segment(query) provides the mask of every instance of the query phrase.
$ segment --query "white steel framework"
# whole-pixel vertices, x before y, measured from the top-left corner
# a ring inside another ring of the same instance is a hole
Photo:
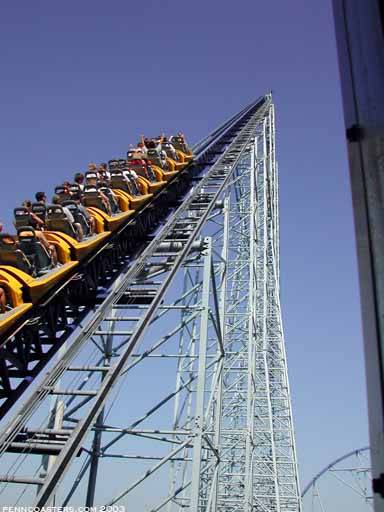
[[[186,510],[193,512],[297,512],[301,510],[291,406],[279,297],[279,216],[273,99],[268,95],[243,111],[228,126],[221,139],[217,159],[209,164],[183,203],[116,283],[105,301],[75,337],[57,363],[43,379],[25,406],[4,429],[0,439],[2,454],[0,484],[1,501],[21,496],[40,506],[48,504],[125,505],[136,510],[178,512]]]

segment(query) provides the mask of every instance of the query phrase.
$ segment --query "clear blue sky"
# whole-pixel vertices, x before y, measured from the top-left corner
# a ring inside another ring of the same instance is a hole
[[[273,90],[277,114],[277,145],[281,186],[282,298],[302,485],[333,458],[356,447],[368,444],[361,334],[352,214],[334,34],[330,1],[282,0],[195,1],[129,2],[125,0],[92,0],[57,2],[22,0],[1,5],[0,18],[1,90],[0,94],[1,216],[9,228],[12,208],[38,190],[52,191],[53,187],[91,161],[101,161],[123,154],[130,142],[136,141],[141,133],[153,134],[183,130],[191,141],[195,142],[229,115],[257,96]]]

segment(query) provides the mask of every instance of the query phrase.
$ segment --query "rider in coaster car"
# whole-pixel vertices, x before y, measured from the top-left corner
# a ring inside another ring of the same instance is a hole
[[[171,157],[173,160],[178,161],[178,158],[175,147],[173,145],[166,136],[162,136],[162,148],[167,149],[170,151],[172,156]]]
[[[150,179],[150,181],[157,181],[156,176],[153,170],[150,160],[149,160],[146,158],[144,158],[143,161],[146,167],[148,175],[149,175]]]
[[[156,149],[162,161],[163,166],[166,167],[167,167],[167,161],[166,163],[167,155],[167,154],[162,147],[163,139],[164,141],[164,137],[162,134],[161,136],[153,140],[156,142]]]
[[[122,170],[123,175],[126,179],[129,184],[133,195],[141,195],[140,188],[138,182],[138,178],[137,174],[134,170],[130,169],[127,167],[123,167]]]
[[[22,206],[28,210],[31,219],[31,223],[32,227],[36,230],[43,230],[45,229],[45,225],[44,221],[37,216],[32,210],[32,201],[30,200],[27,200],[23,201]]]
[[[144,136],[141,136],[141,138],[136,148],[131,144],[129,146],[129,151],[132,152],[140,152],[142,155],[146,155],[147,154],[147,150],[146,146],[144,142]]]
[[[140,190],[139,192],[138,187],[134,178],[130,172],[128,172],[128,170],[127,166],[123,166],[119,165],[111,168],[111,173],[118,172],[120,172],[122,180],[126,183],[127,190],[130,195],[135,196],[140,195]]]
[[[85,178],[84,174],[80,172],[76,172],[74,176],[74,181],[79,187],[82,192],[84,189],[84,182]]]
[[[37,192],[35,195],[36,200],[37,202],[45,205],[47,200],[47,196],[46,196],[45,192]]]
[[[184,146],[185,151],[188,152],[189,150],[188,144],[187,144],[185,136],[182,132],[179,132],[178,135],[182,140],[182,142]]]
[[[145,138],[144,141],[145,147],[148,149],[154,149],[158,151],[159,153],[161,150],[161,146],[158,141],[157,139],[153,139]]]
[[[76,233],[76,237],[79,242],[81,242],[82,241],[84,236],[82,228],[80,224],[76,222],[75,222],[74,218],[72,214],[67,207],[61,205],[60,202],[60,198],[57,194],[52,197],[52,202],[54,205],[58,205],[62,206],[63,211],[68,220],[72,225]]]
[[[65,193],[70,195],[71,193],[70,189],[71,185],[72,184],[68,181],[64,181],[62,186],[64,187],[65,191]]]
[[[79,210],[82,213],[86,220],[89,226],[90,235],[93,235],[95,232],[95,218],[91,215],[90,214],[87,209],[81,202],[82,197],[80,192],[76,192],[72,194],[72,198],[71,199],[76,203]]]
[[[118,199],[114,192],[107,181],[104,181],[100,179],[97,181],[97,185],[99,193],[99,194],[103,194],[107,197],[111,210],[112,213],[117,213],[119,210]],[[99,177],[101,176],[99,173]]]
[[[92,170],[89,170],[86,176],[86,185],[97,187],[98,177],[99,175],[97,171],[97,168],[95,169],[92,168]],[[98,193],[101,199],[103,205],[108,215],[112,216],[112,212],[109,200],[107,196],[100,190],[98,190]],[[89,164],[88,168],[91,168],[89,167],[96,164]]]
[[[144,142],[147,149],[157,150],[156,151],[161,161],[161,164],[164,169],[168,168],[167,167],[167,156],[166,152],[162,149],[161,145],[162,137],[158,138],[160,139],[144,139]]]
[[[110,171],[109,171],[107,163],[102,163],[98,165],[97,171],[99,175],[99,179],[108,183],[109,183],[110,179]]]
[[[30,225],[34,228],[36,237],[49,254],[50,255],[53,266],[56,266],[58,262],[57,252],[54,244],[50,244],[42,232],[45,228],[44,222],[36,215],[32,211],[32,202],[29,200],[25,200],[21,205],[28,210],[30,217]],[[42,193],[36,193],[36,200],[38,195],[39,194],[46,194]],[[38,197],[43,197],[42,195]]]
[[[150,162],[142,152],[140,148],[136,148],[133,150],[129,151],[128,156],[129,160],[128,161],[128,166],[131,168],[135,165],[135,169],[131,169],[136,173],[137,166],[141,167],[143,172],[143,176],[151,182],[155,182],[157,181],[155,173],[154,173]]]
[[[102,175],[100,173],[100,165],[99,167],[93,162],[92,162],[88,164],[88,170],[86,174],[86,184],[89,184],[87,177],[87,174],[90,173],[95,173],[97,177],[97,181],[98,180],[102,179]]]
[[[98,174],[98,169],[96,163],[92,162],[90,163],[89,163],[87,167],[88,167],[88,172],[94,173]]]

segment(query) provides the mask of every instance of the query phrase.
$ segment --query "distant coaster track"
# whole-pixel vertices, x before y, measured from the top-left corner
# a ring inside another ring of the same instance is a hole
[[[333,475],[333,483],[338,483],[341,489],[349,494],[352,494],[355,501],[357,495],[361,498],[360,504],[365,510],[373,508],[372,479],[370,461],[370,446],[353,450],[334,460],[315,475],[302,491],[301,495],[305,512],[314,512],[318,510],[324,511],[339,509],[342,504],[346,507],[341,501],[346,496],[338,496],[334,488],[330,492],[329,481],[321,482],[328,475]],[[345,462],[349,462],[345,468],[340,464]]]

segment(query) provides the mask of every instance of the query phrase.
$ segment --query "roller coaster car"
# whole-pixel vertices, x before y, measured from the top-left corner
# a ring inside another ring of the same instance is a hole
[[[120,208],[118,203],[116,200],[112,190],[105,181],[98,181],[97,184],[98,190],[104,194],[108,199],[111,209],[112,213],[115,214],[119,213]]]
[[[85,186],[89,185],[94,186],[96,185],[98,178],[98,174],[94,171],[89,171],[85,173],[85,180],[86,184]]]
[[[0,271],[5,272],[15,278],[23,287],[24,295],[28,298],[26,303],[30,302],[35,303],[48,293],[54,286],[62,280],[65,275],[69,273],[78,263],[77,261],[72,261],[57,267],[48,272],[48,273],[36,278],[21,270],[12,266],[0,266]]]
[[[99,179],[101,173],[96,174],[95,172],[86,172],[86,180],[87,184],[83,190],[88,194],[88,203],[91,203],[90,198],[94,191],[95,188],[106,196],[109,202],[110,208],[113,215],[119,213],[119,209],[122,211],[127,211],[129,208],[119,208],[119,204],[115,198],[112,190],[107,182]],[[108,213],[105,207],[102,203],[102,201],[98,201],[99,205],[97,207],[106,213]],[[88,204],[88,206],[96,206],[93,204]]]
[[[182,170],[186,165],[186,161],[182,152],[178,151],[176,151],[176,156],[174,153],[172,146],[169,142],[166,142],[162,143],[162,149],[167,155],[168,159],[172,161],[174,166],[175,170]]]
[[[106,170],[100,170],[98,171],[99,177],[100,179],[104,181],[108,181],[109,177],[108,179],[108,174]]]
[[[13,308],[0,315],[0,335],[4,333],[10,327],[33,306],[32,303],[24,303],[19,306]],[[4,285],[3,284],[0,278],[0,286]]]
[[[152,168],[152,173],[149,172],[147,168],[146,162],[142,158],[136,157],[128,160],[128,164],[129,168],[136,172],[137,175],[144,179],[148,187],[148,193],[155,193],[166,185],[166,181],[162,180],[161,172],[159,175]],[[153,178],[151,179],[151,173]]]
[[[167,156],[175,161],[178,161],[178,157],[172,145],[168,142],[163,142],[161,145],[161,149],[165,152]]]
[[[118,160],[114,159],[108,161],[108,165],[109,171],[111,171],[117,169],[118,169],[119,163],[118,165]]]
[[[80,261],[92,250],[111,234],[103,229],[103,230],[94,235],[90,236],[88,223],[83,214],[78,208],[74,201],[66,201],[61,205],[53,205],[48,207],[47,212],[47,218],[46,222],[48,231],[44,233],[49,242],[55,244],[61,262],[67,262],[71,259]],[[74,217],[75,221],[81,225],[85,224],[85,237],[82,241],[78,241],[76,237],[76,233],[72,225],[65,214],[62,206],[66,206],[71,212]]]
[[[83,202],[86,207],[95,207],[104,212],[104,213],[108,213],[107,207],[104,205],[102,194],[101,196],[99,188],[96,184],[94,185],[86,185],[84,188]]]
[[[172,136],[170,139],[171,144],[175,147],[175,149],[179,151],[183,154],[185,163],[186,162],[190,162],[193,158],[193,154],[187,146],[183,137],[177,136]]]
[[[80,187],[77,183],[73,183],[69,185],[69,190],[72,196],[72,194],[78,194],[82,192],[81,188]]]
[[[127,151],[127,161],[130,161],[135,159],[139,159],[143,158],[143,154],[137,149],[132,149]]]
[[[167,159],[168,166],[171,168],[173,168],[173,170],[178,171],[182,170],[186,165],[185,163],[176,161],[172,158],[168,156]]]
[[[134,171],[138,174],[142,175],[146,178],[147,168],[146,164],[144,160],[138,156],[139,157],[133,158],[131,158],[127,160],[127,165],[129,169]]]
[[[50,205],[47,207],[46,222],[46,226],[49,231],[57,231],[65,233],[70,236],[76,240],[77,238],[77,234],[75,229],[71,222],[69,222],[62,205]]]
[[[118,168],[122,169],[123,168],[127,166],[127,160],[125,159],[119,159],[117,160],[118,166]]]
[[[155,193],[160,190],[166,185],[166,181],[152,181],[150,180],[144,175],[138,171],[134,171],[138,174],[141,184],[144,185],[143,189],[147,192],[148,192],[153,195]]]
[[[58,283],[73,267],[77,265],[77,261],[70,261],[54,268],[52,266],[50,257],[35,235],[35,231],[29,225],[18,229],[19,243],[12,235],[4,234],[0,234],[0,270],[2,281],[8,279],[8,292],[11,288],[14,297],[16,297],[21,284],[23,292],[23,297],[28,299],[26,303],[30,302],[35,303]],[[17,287],[14,280],[18,282]],[[14,277],[13,281],[10,277]]]
[[[169,181],[177,175],[179,171],[175,171],[169,172],[171,171],[165,171],[160,167],[152,163],[151,164],[152,168],[155,173],[161,177],[161,180],[168,182]]]
[[[94,213],[99,215],[104,221],[105,229],[107,230],[114,231],[131,216],[134,212],[133,210],[129,210],[117,213],[111,216],[107,213],[98,190],[97,186],[91,186],[89,185],[84,188],[84,204],[93,216]]]
[[[58,195],[60,204],[47,206],[41,203],[33,203],[31,211],[22,207],[14,209],[17,236],[0,233],[0,287],[5,291],[7,302],[7,312],[0,314],[0,335],[6,332],[13,323],[19,321],[26,322],[28,317],[22,320],[24,314],[63,281],[84,257],[96,249],[99,244],[110,236],[111,232],[127,221],[130,216],[150,199],[156,191],[165,186],[193,157],[186,144],[183,137],[172,137],[171,141],[176,150],[177,157],[174,161],[174,152],[164,144],[164,149],[168,155],[165,161],[153,145],[148,151],[148,155],[144,155],[140,150],[127,153],[128,160],[122,159],[108,161],[113,191],[107,183],[103,183],[98,180],[109,181],[108,171],[103,173],[92,171],[86,173],[86,182],[88,186],[84,187],[85,204],[95,221],[95,234],[91,234],[88,217],[78,203],[79,193],[84,193],[77,183],[55,187],[55,195]],[[49,228],[43,233],[49,244],[55,246],[59,262],[58,266],[53,266],[51,256],[45,248],[46,244],[39,233],[32,228],[36,223],[36,216]],[[65,213],[64,207],[69,209],[76,223],[80,224],[85,237],[82,243],[76,240],[77,233]],[[98,189],[108,198],[114,215],[110,215],[106,212]],[[128,175],[129,182],[125,179],[123,171],[134,170],[139,177],[134,180]],[[145,159],[152,163],[149,172]],[[77,197],[75,202],[71,199],[74,193]],[[162,141],[156,138],[155,142],[159,145]]]
[[[174,176],[178,174],[179,171],[174,169],[174,167],[171,163],[171,166],[167,166],[167,169],[164,167],[160,157],[157,151],[153,149],[149,149],[147,153],[147,158],[151,163],[153,169],[162,172],[162,178],[166,181],[170,181]]]
[[[159,152],[155,149],[148,149],[147,152],[147,159],[153,164],[162,169],[166,171],[174,171],[174,169],[168,169],[161,158]]]
[[[29,274],[33,274],[33,268],[26,256],[18,247],[17,241],[15,237],[9,234],[1,233],[0,236],[0,265],[10,265],[20,269]]]
[[[80,224],[85,237],[89,237],[91,235],[90,230],[90,226],[86,217],[80,209],[75,201],[71,200],[66,200],[61,203],[61,207],[66,207],[72,215],[76,223]]]
[[[70,200],[71,196],[70,190],[68,187],[64,186],[57,186],[54,191],[55,195],[57,195],[59,198],[60,203],[61,203],[66,200]]]
[[[32,307],[32,303],[23,303],[23,286],[18,280],[4,270],[0,270],[0,286],[5,292],[9,309],[4,313],[0,314],[0,335],[4,332],[25,313]]]
[[[19,207],[14,209],[14,224],[16,228],[17,229],[24,226],[30,225],[31,221],[31,217],[30,213],[27,208],[23,207]]]
[[[160,190],[166,185],[166,181],[151,181],[140,173],[140,172],[136,171],[136,172],[141,178],[145,183],[147,185],[147,189],[150,194],[153,194]]]
[[[58,254],[60,261],[64,261],[67,262],[72,260],[76,260],[80,261],[100,244],[104,240],[108,238],[111,233],[110,231],[106,231],[88,236],[81,242],[79,242],[72,237],[62,232],[54,231],[56,232],[46,232],[44,233],[48,241],[56,246],[56,250]]]
[[[36,235],[35,230],[29,226],[19,227],[17,231],[18,241],[18,249],[22,251],[28,260],[33,270],[32,275],[39,276],[44,274],[53,268],[51,257]]]
[[[164,161],[161,157],[157,149],[148,149],[147,154],[147,159],[153,164],[159,167],[167,172],[177,172],[181,170],[185,167],[185,163],[179,163],[172,159],[167,156]]]
[[[40,203],[33,203],[32,206],[32,213],[33,213],[45,223],[46,219],[46,207],[44,204]]]
[[[140,208],[153,196],[152,193],[146,193],[138,195],[133,195],[126,180],[121,170],[112,170],[110,182],[111,186],[115,193],[118,193],[118,190],[120,190],[120,194],[127,198],[129,201],[130,207],[132,210],[136,210]]]

